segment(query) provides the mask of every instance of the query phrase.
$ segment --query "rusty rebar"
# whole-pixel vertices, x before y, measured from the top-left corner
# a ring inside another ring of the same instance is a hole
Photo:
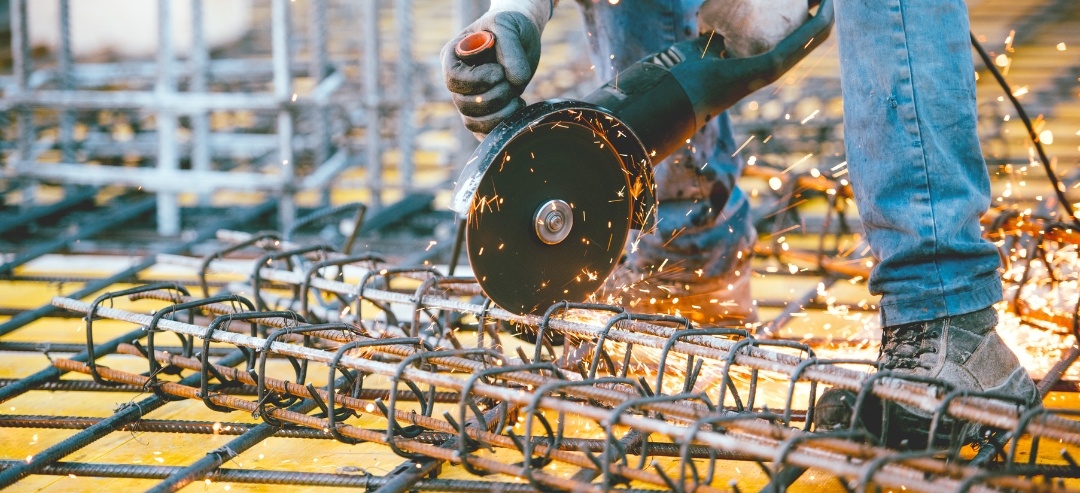
[[[768,459],[783,440],[798,435],[795,431],[758,420],[742,420],[726,424],[729,432],[698,431],[693,438],[708,446],[747,453]],[[862,474],[858,467],[836,463],[827,458],[838,452],[847,456],[868,458],[887,456],[885,451],[847,441],[823,439],[814,443],[814,447],[798,446],[785,459],[794,465],[819,468],[854,480]],[[969,477],[973,472],[940,463],[930,459],[908,461],[904,467],[888,465],[873,475],[877,482],[930,490],[947,486],[952,480],[947,476]],[[613,418],[608,409],[545,395],[531,396],[526,391],[496,387],[480,382],[469,390],[477,396],[524,405],[535,400],[544,410],[573,414],[600,422],[612,423]],[[646,432],[665,434],[675,440],[686,439],[690,434],[685,424],[636,415],[622,415],[615,421]],[[462,391],[462,380],[448,376],[408,368],[401,374],[412,381]],[[394,365],[344,356],[338,361],[341,366],[367,372],[393,376],[395,370]],[[317,361],[329,362],[329,354],[323,351],[285,343],[275,343],[269,347],[273,351]],[[699,417],[705,414],[699,406],[669,403],[642,407],[663,410],[666,414],[686,418]],[[247,347],[262,347],[260,339],[227,332],[216,332],[213,339]],[[616,389],[587,386],[579,395],[601,401],[617,401],[620,396]],[[171,321],[162,321],[160,328],[197,336],[205,332],[203,328]],[[771,366],[758,364],[765,369],[775,368],[783,370],[784,355],[760,350],[756,357],[753,352],[744,356],[752,360],[770,356]],[[100,309],[101,316],[139,323],[141,316],[116,310]],[[1047,429],[1032,428],[1032,433],[1057,432],[1069,435],[1069,426],[1057,430],[1051,419],[1041,425]],[[946,475],[925,483],[919,482],[919,473],[909,472],[909,468]],[[458,363],[451,358],[429,355],[432,361],[439,359],[441,365],[453,366]],[[78,303],[71,300],[56,299],[57,306],[78,309]],[[1019,479],[1006,478],[999,480],[1020,487],[1031,487]],[[574,488],[570,484],[554,481],[553,486]],[[254,404],[228,401],[245,409]],[[237,398],[227,396],[215,396],[215,402]],[[360,439],[367,439],[365,434],[357,432],[350,435]],[[294,417],[309,425],[319,427],[319,423],[305,422],[306,418]],[[625,475],[634,469],[616,472]],[[541,476],[547,485],[548,478]],[[663,331],[662,327],[652,329]]]

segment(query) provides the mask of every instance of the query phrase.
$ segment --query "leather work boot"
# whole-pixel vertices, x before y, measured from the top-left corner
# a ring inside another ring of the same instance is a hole
[[[822,432],[845,429],[850,426],[854,408],[857,398],[857,393],[845,389],[835,388],[829,388],[819,396],[814,408],[814,419],[815,431]],[[866,401],[860,411],[860,421],[855,425],[867,430],[872,436],[880,436],[882,418],[882,402],[873,394],[867,396]]]
[[[701,226],[661,223],[654,234],[642,234],[628,246],[624,260],[608,278],[595,297],[598,302],[625,306],[630,312],[664,314],[684,316],[699,324],[712,325],[724,324],[739,325],[757,322],[757,312],[750,291],[752,249],[757,236],[749,217],[749,204],[743,199],[723,211],[735,210],[732,215],[717,215],[714,224]],[[692,223],[695,219],[695,208],[686,213],[664,209],[687,206],[677,203],[660,205],[659,217],[678,217]]]
[[[951,385],[953,389],[991,392],[1020,398],[1029,405],[1037,405],[1040,399],[1034,383],[1011,350],[1005,344],[995,330],[998,321],[997,312],[993,306],[968,314],[884,328],[878,361],[882,371],[892,370],[896,373],[940,380]],[[874,402],[875,398],[868,400],[860,416],[862,422],[873,434],[880,427],[882,411],[889,414],[886,445],[893,447],[906,446],[913,449],[926,448],[932,413],[899,404]],[[838,389],[828,389],[818,400],[819,405],[826,404],[825,413],[816,413],[815,424],[820,430],[848,427],[855,398],[854,392]],[[957,422],[950,419],[943,419],[934,438],[934,446],[946,446]],[[977,426],[971,426],[964,430],[957,430],[964,444],[974,443],[983,436]],[[846,404],[847,415],[842,414]]]

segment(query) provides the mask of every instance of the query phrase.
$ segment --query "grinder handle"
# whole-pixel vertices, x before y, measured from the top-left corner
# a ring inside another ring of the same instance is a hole
[[[473,66],[481,65],[487,63],[492,63],[496,61],[495,42],[495,35],[491,31],[481,30],[465,36],[458,42],[454,49],[456,56],[468,65]]]
[[[833,22],[833,0],[821,0],[817,13],[768,52],[747,58],[729,58],[725,56],[722,38],[713,39],[708,35],[682,42],[649,56],[620,72],[618,77],[584,97],[583,101],[604,108],[633,131],[656,163],[687,143],[686,139],[711,119],[758,89],[778,79],[826,39]]]

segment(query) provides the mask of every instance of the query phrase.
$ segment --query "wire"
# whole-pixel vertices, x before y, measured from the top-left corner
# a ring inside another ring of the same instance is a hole
[[[1024,124],[1035,147],[1038,155],[1059,200],[1074,225],[1080,228],[1080,222],[1077,218],[1071,203],[1066,198],[1064,189],[1059,178],[1055,174],[1050,165],[1050,161],[1036,133],[1032,122],[1001,73],[994,65],[989,55],[973,34],[969,32],[971,43],[979,54],[987,68],[994,76],[1017,111]]]

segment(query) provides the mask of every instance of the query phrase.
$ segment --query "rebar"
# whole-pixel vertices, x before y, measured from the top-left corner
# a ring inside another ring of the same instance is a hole
[[[406,294],[382,290],[366,289],[363,294],[368,299],[385,303],[420,304],[434,308],[480,314],[483,310],[483,306],[439,297],[413,297]],[[874,387],[874,394],[884,399],[895,400],[933,412],[938,404],[932,389],[923,385],[906,383],[897,385],[879,385]],[[677,333],[672,328],[640,323],[626,323],[632,330],[615,330],[607,336],[615,341],[660,349],[665,339]],[[987,413],[981,405],[966,405],[959,402],[950,405],[950,412],[959,417],[975,420],[983,424],[1008,429],[1016,424],[1015,419],[1004,416],[1013,409],[1012,405],[985,403],[994,413]],[[792,356],[750,348],[746,353],[734,353],[735,362],[759,370],[788,373],[802,361]],[[831,385],[858,391],[867,375],[856,371],[830,367],[819,367],[807,370],[805,378]],[[735,345],[729,341],[695,338],[674,344],[676,349],[688,355],[707,358],[720,359],[727,356],[723,351],[730,351]],[[583,337],[596,337],[601,329],[595,326],[564,320],[550,320],[550,327],[568,334]],[[487,309],[487,316],[514,323],[536,327],[543,321],[537,316],[516,314],[496,308]],[[355,286],[340,282],[315,278],[311,284],[320,289],[355,296],[359,293]],[[297,284],[301,281],[294,272],[262,268],[260,272],[264,278],[285,283]],[[162,254],[158,261],[192,266],[191,260]],[[209,267],[229,268],[212,262]]]
[[[171,0],[158,0],[158,77],[155,87],[155,92],[161,99],[167,99],[177,90],[174,69],[173,24],[171,18]],[[177,116],[170,108],[159,108],[155,121],[158,133],[157,175],[167,182],[180,168],[180,159],[175,136],[179,127]],[[169,237],[178,235],[181,228],[179,198],[176,193],[162,192],[157,194],[157,230],[160,235]]]
[[[695,405],[682,399],[640,405],[645,415],[610,414],[606,407],[633,397],[634,393],[626,394],[626,384],[603,379],[583,385],[526,369],[528,365],[517,359],[499,356],[497,361],[506,369],[498,377],[536,391],[533,395],[519,387],[517,391],[476,381],[467,382],[443,374],[347,356],[335,359],[327,352],[291,343],[273,342],[229,332],[214,332],[213,340],[251,348],[266,348],[280,353],[326,363],[334,361],[336,366],[392,377],[398,374],[414,383],[466,392],[479,397],[526,406],[534,413],[540,409],[550,412],[571,414],[611,425],[622,424],[647,433],[660,433],[678,442],[689,437],[707,446],[749,454],[766,461],[774,457],[773,448],[798,434],[793,430],[761,421],[762,414],[756,413],[733,420],[730,412],[722,412],[716,417],[733,421],[725,423],[726,433],[699,430],[692,434],[686,424],[711,415],[708,406]],[[792,465],[822,469],[855,481],[863,474],[860,468],[828,463],[824,458],[838,450],[869,460],[874,457],[888,457],[888,452],[865,445],[860,445],[836,439],[824,439],[796,447],[783,459]],[[348,425],[338,425],[337,430],[347,436],[390,444],[402,449],[489,470],[525,475],[545,485],[571,489],[582,487],[528,468],[517,470],[468,456],[455,458],[395,436],[390,427],[388,434],[375,437],[369,432],[354,429]],[[876,483],[927,490],[956,487],[950,477],[968,477],[976,473],[928,459],[922,459],[904,466],[944,475],[923,483],[916,479],[921,473],[909,472],[903,467],[890,464],[872,475]],[[463,350],[445,350],[432,353],[414,352],[407,360],[416,356],[429,363],[474,373],[485,368],[484,357],[477,361],[453,355]],[[999,426],[1011,418],[1014,427],[1017,422],[1005,412],[993,413],[985,410],[995,410],[994,402],[981,402],[977,413],[975,407],[952,409],[962,401],[957,398],[950,406],[951,414],[957,417],[990,422]],[[1056,437],[1070,443],[1080,442],[1080,428],[1074,423],[1045,420],[1041,425],[1045,428],[1031,427],[1030,433]],[[746,351],[747,360],[740,363],[759,369],[776,371],[785,362],[794,362],[789,355],[759,349],[755,352]],[[498,435],[493,436],[473,430],[460,430],[471,439],[497,446],[514,447],[514,439]],[[628,475],[660,485],[666,484],[662,478],[643,470],[612,464],[613,474]],[[568,457],[566,453],[539,445],[525,447],[536,450],[548,457],[589,467],[587,457]],[[205,334],[206,329],[172,321],[161,321],[161,328],[179,333],[198,336]],[[325,427],[324,423],[275,408],[269,411],[275,418],[304,423],[308,426]],[[435,429],[454,431],[456,427],[451,422],[413,415],[412,422]],[[145,317],[116,310],[99,309],[99,315],[141,324]],[[229,396],[220,395],[212,398],[215,403],[253,410],[258,406]],[[303,387],[285,383],[272,385],[271,379],[261,375],[268,385],[295,395],[308,393]],[[724,357],[717,350],[695,345],[699,357],[717,359]],[[455,304],[450,300],[424,296],[423,303],[430,306],[447,306]],[[365,290],[365,296],[390,299],[400,297],[398,293]],[[544,391],[545,386],[561,381],[558,393],[572,399],[568,401],[548,394],[557,388]],[[615,328],[608,334],[613,338],[636,334],[630,330]],[[995,479],[1009,482],[1012,487],[1028,488],[1032,486],[1014,478]],[[852,375],[836,369],[830,376],[834,383]],[[885,388],[876,390],[884,397],[903,401],[901,397]],[[409,352],[396,350],[396,346],[379,346],[377,349],[406,356]],[[79,309],[79,304],[57,298],[56,303],[70,309]],[[163,383],[163,389],[169,392],[186,392],[172,384]],[[649,417],[651,412],[662,412],[668,419],[662,420]],[[550,320],[549,326],[557,329],[566,321]],[[535,437],[527,431],[525,444],[532,444]],[[372,405],[356,403],[362,409],[372,413]],[[109,370],[110,378],[128,378]],[[538,414],[531,414],[527,427],[537,419]],[[848,382],[849,387],[856,388],[861,384],[857,382]],[[928,392],[921,400],[934,399]],[[823,445],[832,453],[815,448]],[[744,434],[756,437],[746,442]],[[652,331],[663,332],[665,328],[655,327]],[[489,310],[489,314],[500,315],[496,310]],[[241,378],[242,372],[234,372],[236,378]],[[515,370],[515,365],[523,365],[521,370]],[[805,373],[809,378],[812,372],[808,369]],[[587,330],[582,327],[574,327],[579,331]],[[262,269],[272,274],[273,269]],[[57,362],[66,368],[66,362]],[[762,445],[762,441],[773,445]]]
[[[212,236],[223,226],[239,224],[250,221],[264,214],[275,205],[273,201],[269,201],[262,204],[237,210],[232,214],[197,230],[194,238],[181,244],[170,247],[166,250],[175,253],[181,253]],[[157,263],[155,258],[149,256],[140,260],[136,265],[107,277],[88,283],[81,289],[68,295],[73,298],[83,298],[122,281],[135,278],[139,274]],[[32,322],[61,311],[50,303],[36,309],[25,311],[9,319],[0,325],[0,337],[21,328]]]
[[[6,488],[22,478],[39,470],[88,445],[99,438],[141,418],[144,414],[165,404],[164,400],[155,395],[124,407],[111,416],[97,423],[29,458],[0,472],[0,488]],[[244,352],[236,351],[220,360],[221,364],[228,365],[235,364],[243,360]],[[186,378],[183,382],[192,383],[197,381],[197,376],[193,375]]]
[[[386,478],[372,475],[361,468],[354,468],[355,472],[341,473],[324,473],[220,468],[208,475],[205,479],[215,482],[254,484],[376,488],[390,481]],[[60,476],[120,478],[163,479],[182,468],[178,466],[155,466],[132,464],[109,464],[66,462],[58,462],[42,469],[39,473]],[[466,493],[487,493],[493,491],[512,493],[528,493],[534,491],[531,485],[519,483],[472,480],[425,479],[412,485],[411,490]],[[0,461],[0,469],[15,466],[19,461]],[[626,493],[636,493],[653,490],[626,489]]]
[[[66,359],[54,359],[54,371],[77,371],[133,389],[152,390],[160,400],[199,399],[215,411],[242,410],[265,420],[265,425],[239,427],[250,446],[284,425],[305,427],[307,436],[380,445],[403,458],[399,472],[381,476],[378,488],[398,492],[417,487],[443,463],[480,475],[497,473],[519,477],[534,489],[605,492],[625,480],[672,491],[727,491],[714,480],[720,460],[754,461],[763,465],[772,487],[782,490],[808,470],[834,475],[849,488],[865,489],[870,485],[926,491],[1056,490],[1052,480],[1074,475],[1058,463],[1019,464],[1014,450],[1003,463],[979,456],[967,465],[947,449],[916,453],[885,449],[861,428],[828,433],[811,433],[816,384],[836,386],[935,413],[935,426],[978,425],[994,431],[982,450],[1009,451],[1004,440],[1028,440],[1033,458],[1041,439],[1080,447],[1080,422],[1056,410],[1024,406],[992,396],[942,392],[938,383],[906,379],[884,372],[873,374],[842,365],[872,361],[823,359],[802,342],[753,337],[747,329],[697,328],[681,317],[627,314],[621,307],[595,304],[558,304],[542,316],[514,314],[478,300],[475,279],[443,276],[438,268],[393,268],[378,254],[343,255],[323,246],[303,247],[274,234],[255,235],[218,231],[217,238],[231,244],[199,259],[161,253],[157,263],[188,268],[202,280],[211,274],[237,274],[248,280],[224,285],[236,292],[254,293],[254,303],[228,303],[237,294],[203,298],[144,288],[130,296],[154,306],[153,315],[57,297],[54,306],[172,333],[203,342],[203,355],[186,343],[168,353],[159,346],[118,343],[114,350],[125,357],[148,358],[149,376]],[[815,265],[823,280],[865,275],[866,264],[775,245],[761,251],[788,261]],[[539,334],[537,351],[503,354],[503,344],[487,345],[483,336],[494,322],[508,322]],[[193,468],[169,470],[177,479],[158,486],[170,489],[218,470],[229,450],[212,451]],[[184,424],[161,422],[129,423],[121,429],[215,433],[214,423]],[[211,344],[246,350],[246,369],[208,363]],[[104,422],[31,418],[17,425],[83,428]],[[779,328],[818,293],[815,289],[790,304],[772,324]],[[328,368],[334,385],[315,387],[309,368]],[[362,428],[353,420],[367,416],[385,418],[386,429]],[[33,467],[43,471],[64,455],[52,451]],[[270,354],[289,365],[274,371],[264,364]],[[1066,361],[1046,379],[1052,385],[1072,362]],[[566,340],[561,352],[547,343],[553,333]],[[288,409],[305,398],[314,414]],[[196,305],[200,313],[183,321],[177,315]],[[88,332],[87,349],[107,349]],[[473,316],[477,338],[460,329]],[[583,423],[596,425],[599,435],[586,433]],[[1028,260],[1042,262],[1047,257],[1029,254]],[[303,316],[280,308],[304,309]],[[257,305],[280,311],[256,312]]]

